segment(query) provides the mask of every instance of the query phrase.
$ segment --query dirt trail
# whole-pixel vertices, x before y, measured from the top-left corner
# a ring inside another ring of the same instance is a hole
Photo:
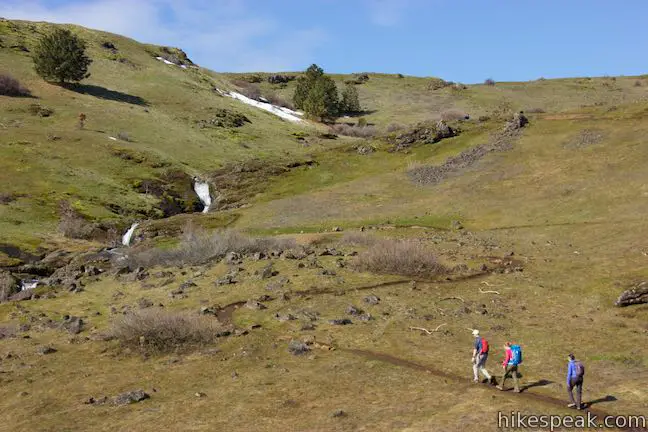
[[[459,383],[463,383],[467,390],[473,386],[469,379],[453,374],[426,366],[413,361],[393,356],[389,354],[360,349],[348,348],[338,348],[338,351],[344,352],[371,360],[375,360],[406,368],[428,373],[437,377],[454,381]],[[510,392],[501,392],[502,395],[506,395],[512,398],[521,398],[528,401],[534,401],[565,409],[565,400],[546,395],[529,392],[528,388],[535,386],[532,384],[526,387],[523,386],[523,392],[518,394]],[[246,303],[245,301],[237,301],[219,309],[216,316],[219,321],[224,324],[232,324],[233,313]],[[370,289],[401,284],[410,282],[410,279],[395,281],[355,288],[347,291]],[[587,408],[585,411],[594,414],[598,419],[602,419],[606,417],[612,417],[613,415],[598,409]],[[331,291],[322,289],[318,291],[312,290],[296,293],[294,294],[327,294]],[[643,432],[648,431],[646,428],[619,428],[618,430],[633,432]],[[482,388],[487,388],[499,392],[496,388],[486,386]]]
[[[342,348],[338,348],[339,351],[345,352],[371,360],[375,360],[428,373],[441,378],[448,379],[465,384],[466,389],[472,386],[468,379],[420,364],[409,360],[396,357],[388,354],[359,349]],[[507,395],[529,401],[531,400],[559,407],[564,409],[566,402],[564,399],[559,399],[551,396],[533,393],[523,387],[523,392],[518,394],[506,392],[501,392],[501,394]],[[594,414],[599,419],[613,415],[601,410],[597,409],[586,408],[585,411]],[[647,431],[648,429],[644,428],[620,428],[617,430],[636,432]],[[500,392],[494,388],[486,386],[485,388]]]

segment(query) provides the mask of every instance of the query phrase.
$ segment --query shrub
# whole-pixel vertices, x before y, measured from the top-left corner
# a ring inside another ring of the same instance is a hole
[[[30,91],[26,88],[22,86],[18,80],[7,74],[0,73],[0,95],[16,97],[26,96],[30,96]]]
[[[398,73],[397,76],[397,78],[402,79],[404,78],[404,75],[400,73]]]
[[[440,116],[441,120],[446,121],[456,121],[465,120],[469,119],[469,115],[462,111],[457,109],[449,109],[442,112],[441,112]]]
[[[546,112],[543,108],[537,107],[533,108],[529,108],[524,110],[525,112],[530,113],[544,113]]]
[[[85,42],[69,31],[64,29],[58,28],[52,33],[41,38],[35,50],[33,58],[35,69],[39,76],[46,80],[55,80],[62,84],[66,82],[78,82],[85,78],[89,77],[88,68],[92,61],[85,53],[86,46]]]
[[[484,82],[484,84],[489,86],[493,86],[497,83],[491,78],[487,78]]]
[[[330,126],[330,128],[335,134],[342,135],[363,138],[368,138],[373,137],[378,133],[375,127],[370,125],[364,126],[354,126],[346,124],[335,124]]]
[[[145,309],[131,312],[114,320],[110,330],[110,336],[116,339],[125,347],[138,348],[148,352],[165,353],[199,347],[215,342],[223,330],[221,324],[213,318],[184,312],[174,312],[151,309]]]
[[[65,237],[77,239],[86,239],[90,237],[94,229],[93,225],[86,221],[84,217],[77,212],[67,201],[61,201],[59,204],[59,213],[60,217],[59,226],[59,230]]]
[[[342,93],[342,98],[340,104],[340,111],[344,113],[357,113],[361,111],[361,105],[360,105],[358,92],[355,86],[351,84],[347,84],[344,89]]]
[[[293,102],[296,108],[304,110],[308,117],[321,120],[335,117],[338,113],[339,109],[337,88],[334,81],[329,77],[325,75],[323,69],[314,64],[307,69],[303,75],[299,77],[293,97]]]
[[[406,127],[402,124],[398,123],[391,123],[386,127],[386,131],[389,133],[404,129]]]
[[[27,109],[30,114],[33,115],[41,117],[47,117],[51,116],[54,112],[52,109],[42,106],[39,104],[30,104],[28,108]]]
[[[303,109],[307,117],[314,119],[321,120],[334,118],[338,113],[338,91],[335,83],[329,76],[320,76],[314,83],[308,94],[306,99],[303,104]]]
[[[251,238],[234,231],[227,230],[209,234],[203,230],[187,226],[179,245],[175,248],[170,250],[154,249],[143,250],[131,253],[126,261],[122,261],[121,265],[125,265],[131,268],[142,267],[152,267],[158,265],[166,266],[173,265],[198,265],[221,259],[229,252],[235,252],[241,254],[250,254],[258,252],[265,253],[278,250],[284,250],[296,248],[296,242],[292,239],[256,238]]]
[[[261,91],[259,87],[257,85],[253,84],[246,84],[245,86],[240,88],[239,91],[241,94],[249,98],[254,100],[258,100],[261,96]]]
[[[362,117],[358,119],[357,126],[360,127],[364,127],[368,125],[367,120],[363,117]]]
[[[342,237],[340,241],[343,245],[360,246],[370,246],[376,243],[378,240],[375,236],[362,232],[346,232]]]
[[[420,243],[412,240],[383,240],[377,242],[364,252],[359,255],[354,264],[358,270],[380,274],[389,274],[416,277],[429,278],[447,273],[448,269],[444,266],[440,264],[434,254]]]
[[[636,87],[640,87],[642,86],[642,82],[640,80],[636,80],[634,83],[635,88]]]
[[[271,92],[264,96],[266,100],[270,103],[277,106],[284,107],[289,109],[294,110],[295,108],[293,104],[287,100],[279,96],[275,93]]]

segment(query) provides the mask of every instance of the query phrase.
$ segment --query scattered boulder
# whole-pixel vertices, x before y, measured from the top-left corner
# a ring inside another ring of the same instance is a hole
[[[267,309],[267,306],[255,300],[249,300],[245,303],[245,307],[249,309],[256,310],[260,310]]]
[[[144,298],[140,298],[138,301],[138,307],[141,309],[145,309],[153,306],[155,304],[150,299]]]
[[[233,284],[236,284],[237,282],[234,275],[230,273],[223,277],[216,280],[214,283],[217,286]]]
[[[225,257],[225,263],[229,265],[238,265],[242,263],[242,256],[236,252],[231,251],[233,252],[228,252]]]
[[[179,286],[179,289],[184,291],[185,290],[192,287],[196,287],[197,286],[192,280],[188,280],[184,282]]]
[[[65,316],[62,325],[61,323],[61,328],[67,330],[71,334],[79,334],[83,330],[84,322],[81,318],[74,316]]]
[[[218,314],[218,308],[216,307],[210,306],[212,307],[204,306],[200,308],[200,313],[204,315],[212,315],[217,316]]]
[[[109,402],[109,398],[106,396],[96,398],[94,397],[90,397],[82,402],[85,404],[100,405],[105,404]]]
[[[457,131],[448,126],[443,120],[439,120],[436,124],[433,125],[422,123],[416,126],[412,129],[406,132],[401,133],[387,140],[393,145],[391,151],[401,151],[407,149],[416,143],[427,144],[437,143],[443,139],[455,136],[457,135]]]
[[[370,321],[374,319],[372,315],[368,313],[363,313],[357,316],[360,321],[364,321],[365,322]]]
[[[352,305],[349,305],[346,310],[346,313],[353,316],[358,316],[364,313],[363,312],[361,309],[360,309]]]
[[[528,125],[529,121],[522,111],[514,114],[513,119],[506,124],[506,130],[511,131],[518,130]]]
[[[623,292],[619,297],[615,303],[615,305],[620,307],[624,307],[637,304],[648,303],[648,281],[644,281],[639,283],[633,287]]]
[[[288,350],[291,354],[296,355],[302,355],[307,353],[310,351],[310,347],[305,343],[301,341],[297,340],[291,340],[288,346]]]
[[[334,276],[337,274],[334,270],[324,269],[321,272],[320,270],[320,274],[326,276]]]
[[[264,267],[261,271],[257,271],[256,274],[258,274],[261,279],[267,279],[277,275],[279,271],[275,271],[273,266],[272,263],[270,263]]]
[[[331,413],[331,417],[336,418],[340,418],[345,417],[347,416],[346,412],[340,409],[337,409]]]
[[[56,353],[57,351],[56,349],[50,346],[41,346],[37,348],[37,353],[41,355],[46,355]]]
[[[278,321],[282,322],[296,320],[296,317],[289,313],[284,315],[277,313],[276,315],[275,313],[275,317]]]
[[[113,400],[114,405],[126,405],[130,404],[137,403],[150,398],[148,394],[142,390],[132,391],[123,393],[117,396]]]
[[[380,298],[378,296],[374,295],[371,295],[367,296],[362,300],[366,303],[370,305],[376,305],[380,302]]]
[[[0,271],[0,301],[5,301],[15,294],[21,292],[20,281],[10,273],[6,271]]]
[[[334,325],[348,325],[352,324],[352,321],[351,320],[347,318],[342,318],[344,319],[337,319],[329,320],[329,324]]]

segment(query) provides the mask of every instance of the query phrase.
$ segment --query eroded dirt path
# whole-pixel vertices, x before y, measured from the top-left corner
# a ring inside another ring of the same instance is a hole
[[[368,350],[345,348],[338,348],[339,351],[348,353],[365,358],[369,360],[374,360],[427,373],[442,378],[451,380],[465,384],[465,388],[469,389],[472,385],[468,379],[420,364],[412,361],[387,354]],[[501,392],[494,387],[484,386],[486,388],[512,398],[521,398],[524,400],[538,402],[562,408],[564,409],[566,404],[565,399],[561,399],[546,395],[534,393],[523,387],[523,391],[518,394],[510,392]],[[587,407],[584,412],[590,412],[599,419],[607,417],[613,417],[613,415],[604,411],[598,409],[594,409]],[[644,428],[620,428],[617,430],[636,432],[647,431],[648,429]]]

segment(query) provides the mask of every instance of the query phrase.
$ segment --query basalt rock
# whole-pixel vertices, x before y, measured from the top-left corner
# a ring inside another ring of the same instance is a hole
[[[639,283],[633,287],[623,292],[619,297],[615,303],[616,306],[623,307],[639,304],[648,303],[648,281],[644,281]]]

